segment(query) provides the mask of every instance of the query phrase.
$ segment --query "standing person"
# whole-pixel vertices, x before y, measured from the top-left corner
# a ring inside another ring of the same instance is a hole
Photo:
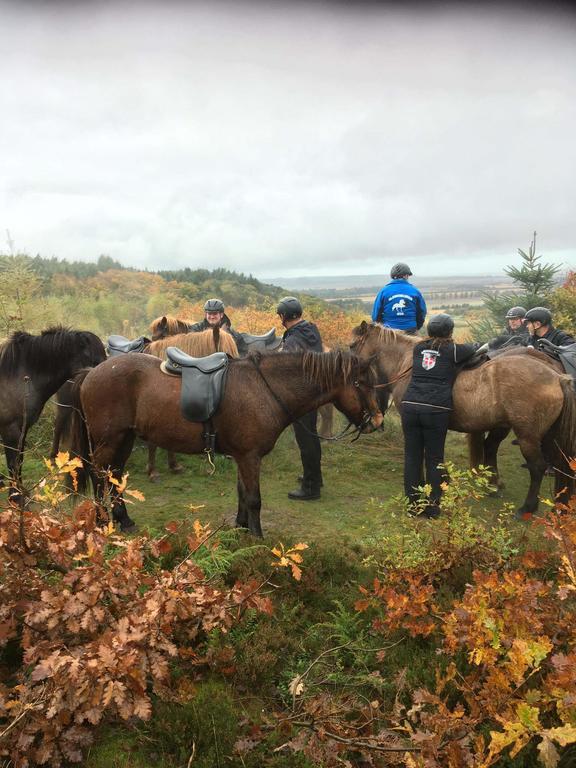
[[[528,344],[529,334],[527,329],[523,321],[527,311],[523,306],[514,306],[508,310],[505,316],[505,329],[503,333],[488,342],[489,349],[498,349],[505,345],[508,346],[513,343],[526,345]]]
[[[300,487],[288,493],[290,499],[303,501],[319,499],[322,485],[321,460],[321,447],[319,438],[317,434],[317,411],[313,410],[293,423],[294,432],[300,453],[303,470]],[[302,319],[303,308],[299,300],[291,295],[281,299],[277,307],[277,312],[285,329],[281,348],[282,352],[305,351],[322,352],[322,343],[319,331],[315,324]]]
[[[475,344],[456,344],[452,338],[454,323],[449,314],[439,314],[431,319],[427,327],[429,337],[414,346],[412,376],[402,402],[402,425],[405,442],[404,467],[404,480],[405,494],[413,505],[419,498],[418,487],[421,483],[422,464],[424,459],[426,471],[426,481],[432,488],[426,509],[421,514],[426,517],[434,518],[439,516],[439,504],[442,492],[441,485],[444,479],[442,471],[438,466],[444,462],[445,441],[452,409],[452,389],[457,373],[457,365],[472,356],[479,346]]]
[[[391,281],[382,288],[375,299],[372,312],[372,320],[377,323],[381,323],[386,327],[403,331],[411,335],[416,333],[423,325],[426,317],[427,309],[425,301],[420,291],[414,286],[408,282],[408,278],[413,274],[409,266],[404,263],[397,263],[392,268],[390,273]]]
[[[575,343],[576,341],[571,335],[562,330],[558,329],[553,326],[553,319],[550,310],[544,307],[535,307],[527,311],[524,318],[524,322],[529,334],[529,339],[528,343],[535,347],[540,339],[544,339],[558,346],[566,346]]]
[[[200,332],[212,328],[216,326],[226,331],[232,335],[236,343],[240,355],[247,354],[248,350],[241,334],[231,328],[231,321],[225,312],[225,305],[219,298],[212,298],[205,301],[204,308],[205,315],[204,319],[190,326],[190,332]]]

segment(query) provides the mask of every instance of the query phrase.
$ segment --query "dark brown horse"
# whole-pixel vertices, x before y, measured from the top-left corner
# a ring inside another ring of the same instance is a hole
[[[572,476],[567,461],[576,455],[576,398],[570,378],[559,374],[536,356],[525,353],[500,355],[477,368],[460,371],[454,386],[454,408],[449,429],[467,433],[481,433],[499,430],[513,430],[530,471],[530,484],[527,496],[519,512],[529,514],[538,508],[538,495],[547,465],[552,464],[556,470],[556,491],[572,486]],[[354,332],[353,350],[362,358],[371,358],[376,354],[379,380],[384,384],[400,411],[403,395],[410,380],[413,346],[422,339],[396,332],[378,325],[363,322]]]
[[[258,536],[262,535],[260,520],[260,469],[262,457],[271,451],[281,433],[291,422],[326,402],[332,402],[365,433],[380,427],[383,419],[374,396],[373,373],[369,362],[361,361],[347,351],[321,354],[307,353],[255,356],[230,361],[224,398],[213,420],[219,450],[235,458],[238,469],[238,509],[236,523]],[[111,359],[77,378],[78,401],[85,418],[75,415],[75,454],[91,459],[90,469],[97,499],[103,498],[105,487],[104,472],[109,469],[119,478],[131,453],[136,434],[157,445],[188,454],[204,452],[203,425],[186,421],[180,412],[181,379],[164,375],[160,369],[160,361],[148,355],[132,354]],[[113,517],[125,531],[133,525],[121,497],[113,486]]]
[[[10,498],[17,502],[22,502],[22,485],[21,472],[26,436],[29,429],[38,419],[46,402],[64,383],[81,369],[91,364],[95,356],[101,353],[103,349],[101,340],[91,332],[70,330],[62,327],[54,327],[44,331],[38,336],[20,331],[16,332],[0,347],[0,434],[4,446],[10,483]]]

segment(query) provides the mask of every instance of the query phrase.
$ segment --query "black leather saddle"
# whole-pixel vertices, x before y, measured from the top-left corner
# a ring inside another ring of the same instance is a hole
[[[193,422],[207,422],[216,412],[220,404],[225,391],[228,357],[225,352],[218,352],[205,357],[195,358],[185,353],[176,347],[168,347],[166,351],[167,360],[160,366],[166,373],[182,376],[181,397],[181,412],[186,419]]]
[[[249,351],[273,351],[277,349],[282,342],[281,338],[276,337],[276,332],[273,327],[268,333],[259,336],[242,333],[240,334]]]
[[[535,347],[561,362],[566,373],[570,375],[576,382],[576,343],[564,346],[559,346],[552,343],[546,339],[540,339],[535,342]]]
[[[151,342],[147,337],[143,336],[133,340],[130,340],[120,335],[112,335],[108,338],[107,345],[107,351],[110,357],[111,357],[132,352],[142,353]]]

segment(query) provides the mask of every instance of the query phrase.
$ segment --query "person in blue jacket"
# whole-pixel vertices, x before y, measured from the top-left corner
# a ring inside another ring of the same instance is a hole
[[[412,274],[409,266],[404,263],[396,263],[390,271],[391,281],[382,288],[378,294],[374,303],[372,314],[372,320],[385,326],[394,329],[410,334],[415,334],[423,325],[426,317],[427,309],[425,301],[420,291],[407,280]]]

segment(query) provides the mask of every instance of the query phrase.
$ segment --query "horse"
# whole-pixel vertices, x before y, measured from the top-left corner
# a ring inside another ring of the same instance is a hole
[[[155,341],[179,334],[185,334],[190,332],[192,325],[186,321],[180,318],[174,317],[170,315],[164,315],[154,319],[150,324],[149,329],[151,336],[151,340]]]
[[[16,331],[0,348],[0,434],[4,446],[9,476],[9,498],[16,503],[23,503],[22,482],[22,468],[24,447],[28,430],[38,419],[47,400],[70,378],[87,366],[91,365],[94,358],[102,353],[103,345],[99,338],[91,332],[74,330],[58,326],[43,330],[40,335],[33,335],[23,331]]]
[[[145,347],[145,353],[164,359],[167,347],[174,346],[191,355],[198,357],[206,356],[218,351],[224,352],[233,358],[237,358],[239,354],[236,344],[232,336],[227,332],[215,327],[201,332],[190,333],[186,331],[178,334],[159,338]],[[160,476],[156,468],[156,444],[148,443],[148,460],[146,471],[149,478],[152,482],[156,482]],[[176,453],[168,448],[168,465],[171,472],[178,474],[182,472],[184,468],[177,460]],[[178,324],[182,321],[173,318]],[[168,316],[161,319],[168,320]]]
[[[278,355],[255,355],[229,360],[226,388],[220,407],[212,418],[219,450],[235,459],[238,470],[238,506],[236,525],[248,529],[254,536],[262,536],[261,521],[260,469],[262,458],[271,451],[281,433],[290,423],[326,402],[332,401],[361,432],[371,432],[381,426],[383,417],[378,407],[373,386],[374,375],[370,361],[360,360],[349,352],[336,351],[328,353],[297,352]],[[93,484],[96,499],[102,501],[106,488],[106,471],[111,471],[114,478],[121,478],[137,434],[154,444],[188,454],[202,453],[205,449],[202,424],[186,421],[180,411],[180,379],[162,374],[160,360],[144,353],[112,358],[90,371],[81,372],[74,383],[75,399],[78,409],[73,412],[74,430],[74,453],[84,459]],[[112,515],[122,530],[130,530],[134,524],[127,514],[125,505],[117,485],[111,484]],[[87,473],[81,472],[79,478],[80,491],[86,486]]]
[[[513,430],[530,472],[530,484],[525,501],[518,511],[519,515],[536,512],[538,506],[538,495],[546,468],[550,463],[555,467],[556,493],[573,490],[573,475],[567,462],[576,454],[576,397],[570,377],[559,374],[535,355],[529,354],[502,354],[476,368],[462,370],[456,378],[453,391],[454,405],[449,429],[472,434],[495,430]],[[352,350],[363,359],[371,359],[376,354],[378,375],[386,394],[390,393],[399,411],[412,367],[413,348],[421,339],[373,324],[363,323],[353,330]]]

